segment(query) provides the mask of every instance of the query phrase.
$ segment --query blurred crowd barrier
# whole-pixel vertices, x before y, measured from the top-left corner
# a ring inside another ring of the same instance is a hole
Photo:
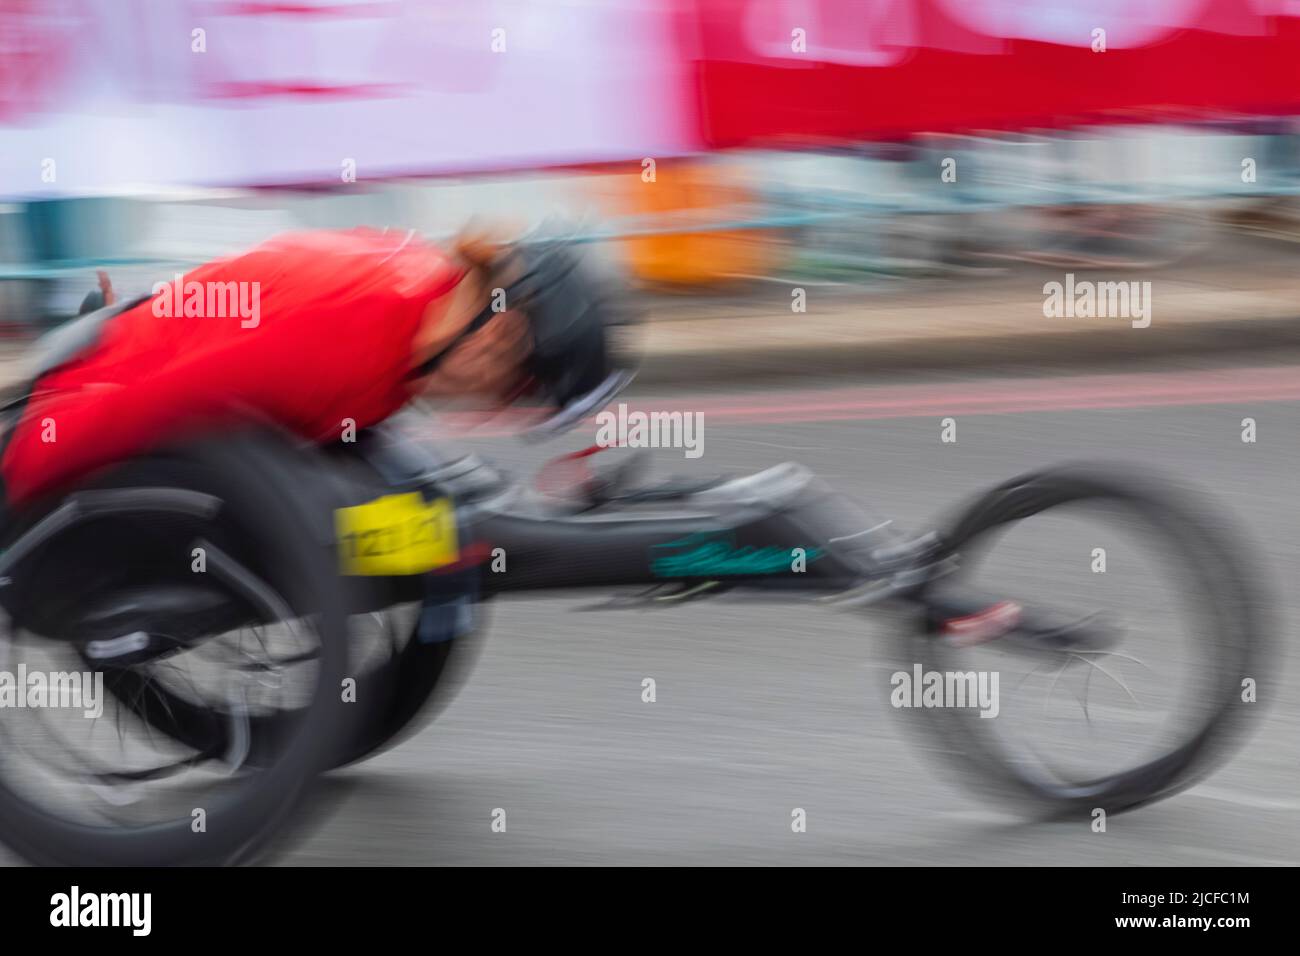
[[[98,267],[129,287],[290,229],[378,224],[446,237],[472,220],[501,222],[521,233],[559,221],[648,289],[727,289],[762,281],[863,282],[885,277],[982,271],[1013,261],[1123,267],[1171,261],[1203,247],[1224,223],[1287,240],[1296,233],[1294,197],[1300,188],[1300,7],[1292,0],[1163,0],[1159,3],[989,0],[300,0],[0,0],[0,279],[0,320],[21,331],[73,312]]]
[[[446,239],[470,223],[493,223],[519,235],[560,229],[589,243],[608,266],[650,290],[735,290],[757,281],[872,283],[897,277],[977,273],[1019,261],[1082,268],[1149,268],[1197,254],[1226,230],[1246,229],[1282,240],[1300,241],[1300,138],[1292,120],[1273,120],[1220,129],[1160,126],[915,137],[906,142],[848,144],[816,151],[734,150],[664,159],[650,167],[634,162],[549,171],[363,182],[344,190],[262,189],[174,189],[120,196],[71,197],[0,205],[0,278],[0,307],[18,332],[72,314],[99,267],[109,270],[119,288],[148,287],[155,279],[292,229],[383,225]]]

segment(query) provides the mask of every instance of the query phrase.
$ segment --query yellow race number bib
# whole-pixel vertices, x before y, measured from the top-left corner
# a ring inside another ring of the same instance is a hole
[[[335,510],[335,522],[342,573],[346,575],[388,576],[419,574],[458,561],[459,553],[454,510],[449,499],[441,498],[426,502],[420,492],[386,495],[364,504]]]

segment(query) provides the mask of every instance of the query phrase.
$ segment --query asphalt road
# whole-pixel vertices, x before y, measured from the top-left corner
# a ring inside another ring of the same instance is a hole
[[[327,778],[311,819],[278,859],[294,864],[1210,864],[1290,864],[1300,860],[1300,767],[1296,762],[1300,703],[1281,664],[1269,663],[1274,695],[1257,734],[1209,780],[1173,798],[1109,820],[1106,833],[1093,832],[1088,819],[1034,824],[962,787],[954,768],[925,759],[922,739],[906,731],[889,702],[890,675],[899,668],[898,620],[783,607],[699,603],[672,610],[580,613],[577,598],[511,601],[498,607],[471,678],[439,720],[392,752]],[[1274,356],[1269,370],[1119,369],[1094,378],[1034,380],[991,376],[830,383],[752,392],[702,388],[690,394],[633,396],[644,407],[696,408],[705,412],[705,453],[693,461],[673,449],[654,452],[657,473],[741,473],[794,459],[908,527],[926,527],[932,517],[979,489],[1057,461],[1101,459],[1156,468],[1210,494],[1252,546],[1277,606],[1280,644],[1292,644],[1300,617],[1300,511],[1295,504],[1300,464],[1300,356]],[[1161,557],[1140,565],[1147,539],[1087,521],[1027,538],[1009,551],[1003,569],[1009,589],[1033,586],[1069,602],[1117,601],[1133,612],[1138,631],[1168,623],[1183,593],[1167,584]],[[466,442],[521,468],[582,442],[538,449],[490,437]],[[1147,663],[1164,675],[1189,661],[1173,635],[1156,636]],[[1099,732],[1131,733],[1114,687],[1097,711]],[[1091,546],[1110,548],[1106,575],[1091,572]],[[940,442],[941,418],[956,417],[958,441]],[[1257,442],[1241,441],[1244,417],[1256,419]],[[806,833],[791,832],[793,809],[806,811]],[[642,702],[642,680],[656,681],[656,702]],[[505,810],[505,833],[492,830],[496,809]]]

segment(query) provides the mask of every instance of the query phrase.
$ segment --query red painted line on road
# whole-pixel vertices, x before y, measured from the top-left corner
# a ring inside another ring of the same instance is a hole
[[[1013,379],[837,389],[754,392],[751,399],[743,395],[682,397],[628,401],[628,411],[677,411],[701,413],[711,422],[748,422],[785,423],[985,414],[989,415],[1063,411],[1300,401],[1300,366],[1178,372],[1072,376],[1067,378]],[[439,417],[445,424],[485,436],[510,434],[531,422],[535,416],[509,411],[484,421],[482,416],[454,414]],[[585,424],[595,427],[594,417]]]

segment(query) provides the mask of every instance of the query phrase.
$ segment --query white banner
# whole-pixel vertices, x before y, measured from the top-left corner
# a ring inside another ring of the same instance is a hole
[[[616,4],[592,0],[0,0],[0,198],[21,198],[155,190],[172,185],[237,186],[291,183],[334,185],[376,177],[481,171],[674,155],[693,145],[686,117],[684,61],[673,48],[671,0],[640,0]]]

